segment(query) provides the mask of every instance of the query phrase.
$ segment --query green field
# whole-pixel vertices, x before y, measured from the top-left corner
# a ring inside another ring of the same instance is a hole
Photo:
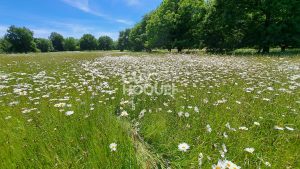
[[[203,54],[143,53],[99,52],[67,52],[61,53],[0,55],[0,168],[115,168],[210,168],[221,160],[228,160],[243,168],[251,169],[262,168],[300,168],[300,55],[280,56],[222,56]],[[188,144],[189,148],[185,147],[177,147],[182,143]],[[148,90],[144,91],[130,89],[140,89],[146,86]],[[161,90],[171,85],[173,90]],[[158,90],[154,93],[151,89]]]

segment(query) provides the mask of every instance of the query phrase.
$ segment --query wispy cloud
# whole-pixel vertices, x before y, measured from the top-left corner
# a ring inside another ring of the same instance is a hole
[[[78,9],[86,13],[92,14],[93,15],[104,18],[104,19],[119,23],[128,25],[132,25],[133,23],[134,22],[122,19],[115,19],[107,15],[95,10],[90,7],[89,0],[61,0],[68,5]],[[130,3],[137,3],[133,1],[139,1],[137,0],[129,0],[133,2]]]
[[[133,6],[140,5],[141,1],[140,3],[140,0],[126,0],[124,1],[128,4],[126,5]]]
[[[89,4],[89,0],[61,0],[65,3],[84,12],[89,13],[96,16],[103,17],[107,17],[107,16],[99,12],[92,9]]]
[[[91,10],[89,7],[89,1],[87,0],[63,0],[65,3],[69,5],[79,9],[85,12],[90,12]]]
[[[115,21],[119,23],[125,24],[127,25],[131,25],[134,23],[132,21],[121,19],[116,19]]]

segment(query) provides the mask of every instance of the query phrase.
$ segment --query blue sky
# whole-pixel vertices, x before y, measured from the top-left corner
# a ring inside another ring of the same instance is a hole
[[[118,36],[118,32],[126,28],[130,28],[144,16],[148,12],[156,8],[160,4],[162,0],[0,0],[0,36],[4,35],[8,26],[13,25],[20,26],[24,26],[34,31],[34,37],[40,37],[47,38],[51,32],[58,32],[62,34],[66,37],[72,36],[73,37],[80,38],[85,33],[90,33],[98,37],[102,35],[107,35],[116,40]]]

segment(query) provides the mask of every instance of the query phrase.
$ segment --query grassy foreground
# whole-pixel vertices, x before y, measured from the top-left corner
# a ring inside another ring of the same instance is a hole
[[[228,159],[242,168],[300,168],[300,114],[300,56],[286,57],[239,57],[208,55],[159,54],[105,52],[67,52],[59,53],[16,55],[0,55],[0,168],[169,168],[210,168],[220,160]],[[175,91],[162,93],[147,91],[139,93],[129,90],[149,86],[158,91],[169,85],[173,86]],[[177,146],[181,143],[187,143],[190,148],[183,151]],[[111,147],[111,143],[116,143],[117,147]]]

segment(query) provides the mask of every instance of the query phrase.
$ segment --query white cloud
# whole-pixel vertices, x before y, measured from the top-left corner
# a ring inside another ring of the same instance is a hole
[[[4,25],[0,25],[0,37],[2,37],[6,34],[8,27],[9,26]]]

